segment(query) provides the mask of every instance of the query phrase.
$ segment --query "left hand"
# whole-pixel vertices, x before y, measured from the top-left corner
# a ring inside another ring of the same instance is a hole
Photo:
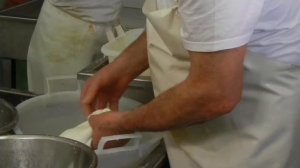
[[[133,132],[124,129],[124,126],[122,126],[122,122],[123,112],[117,112],[113,111],[111,112],[107,112],[102,114],[96,115],[91,115],[89,119],[90,126],[91,126],[93,131],[92,134],[92,147],[93,149],[97,149],[99,141],[100,141],[102,137],[107,136],[125,134],[131,133]],[[120,141],[115,141],[109,142],[105,144],[105,148],[111,148],[123,146],[129,141],[127,140],[118,140]]]

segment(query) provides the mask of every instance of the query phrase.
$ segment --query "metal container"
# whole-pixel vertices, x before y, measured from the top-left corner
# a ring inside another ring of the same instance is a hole
[[[0,135],[6,134],[10,132],[15,126],[17,124],[18,118],[17,112],[15,108],[4,100],[0,98]]]
[[[7,136],[0,136],[0,167],[3,168],[95,168],[97,165],[97,159],[96,155],[92,149],[85,145],[76,141],[64,138],[58,137],[47,136],[27,135],[9,135]]]

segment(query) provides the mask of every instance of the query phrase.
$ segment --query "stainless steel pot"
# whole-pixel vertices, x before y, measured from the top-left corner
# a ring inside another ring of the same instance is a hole
[[[96,155],[92,149],[85,145],[76,141],[64,138],[51,136],[25,135],[9,135],[5,136],[0,136],[0,167],[3,168],[95,168],[97,165],[97,159]]]
[[[18,118],[17,112],[15,108],[4,100],[0,98],[0,135],[6,134],[10,132],[15,126],[17,124]]]

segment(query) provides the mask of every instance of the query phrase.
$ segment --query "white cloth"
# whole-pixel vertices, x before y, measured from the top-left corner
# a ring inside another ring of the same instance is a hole
[[[39,94],[47,93],[47,79],[52,77],[65,76],[75,76],[78,72],[91,63],[93,56],[100,52],[100,48],[103,43],[105,43],[105,29],[104,25],[100,24],[87,23],[70,15],[54,6],[46,0],[43,5],[33,34],[31,39],[27,59],[27,69],[29,90]],[[77,88],[77,82],[70,82],[70,86],[62,86],[65,88]]]
[[[249,52],[245,62],[244,81],[244,88],[241,102],[232,113],[214,120],[169,132],[165,138],[169,160],[172,168],[266,168],[296,168],[300,167],[299,154],[300,156],[300,148],[294,148],[299,145],[300,133],[299,128],[300,108],[299,104],[300,96],[300,66],[297,66],[266,58],[258,53]],[[156,1],[150,0],[146,0],[143,10],[147,17],[147,34],[149,65],[151,70],[153,85],[156,96],[186,79],[189,73],[190,67],[190,58],[187,51],[183,47],[180,32],[182,21],[178,14],[178,9],[176,5],[170,8],[157,9]],[[296,48],[291,52],[297,52]],[[267,55],[267,57],[272,57],[272,55]]]
[[[56,6],[68,13],[76,17],[89,22],[98,23],[107,23],[112,22],[118,18],[122,4],[122,0],[47,0],[51,3],[55,6]]]
[[[234,48],[247,44],[248,48],[252,51],[273,59],[289,63],[300,65],[300,0],[179,0],[179,14],[183,23],[182,31],[183,43],[187,50],[203,52],[208,52]],[[172,6],[172,0],[157,0],[159,10],[160,9]]]
[[[92,129],[90,126],[88,121],[86,121],[73,128],[69,128],[71,129],[66,130],[60,134],[60,137],[63,137],[75,140],[83,143],[89,146],[91,146],[92,138]],[[111,111],[110,109],[106,108],[107,109],[99,110],[98,110],[92,113],[88,118],[92,115],[98,115],[107,112]]]

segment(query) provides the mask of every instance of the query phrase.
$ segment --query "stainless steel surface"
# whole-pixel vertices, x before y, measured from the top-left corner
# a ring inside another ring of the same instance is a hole
[[[97,165],[97,159],[96,155],[92,149],[85,145],[76,141],[64,138],[58,137],[47,136],[29,135],[10,135],[8,136],[0,136],[0,167],[3,168],[95,168]]]
[[[18,118],[17,112],[15,108],[10,104],[4,100],[0,98],[0,135],[6,134],[10,132],[15,126],[17,124]],[[1,151],[1,146],[0,149]]]
[[[42,0],[33,0],[18,6],[4,10],[0,11],[0,58],[4,57],[13,59],[26,60],[27,54],[28,49],[31,37],[43,2]]]
[[[139,76],[130,83],[129,87],[125,93],[124,92],[124,96],[135,100],[144,103],[146,103],[150,101],[154,98],[153,88],[152,83],[150,77],[147,77]],[[77,78],[84,81],[95,74],[96,72],[108,64],[108,58],[105,56],[96,61],[90,65],[86,67],[77,74]]]
[[[22,91],[14,89],[2,88],[0,86],[0,98],[2,98],[9,102],[10,103],[15,106],[24,101],[33,97],[37,96],[36,94],[29,92]]]

